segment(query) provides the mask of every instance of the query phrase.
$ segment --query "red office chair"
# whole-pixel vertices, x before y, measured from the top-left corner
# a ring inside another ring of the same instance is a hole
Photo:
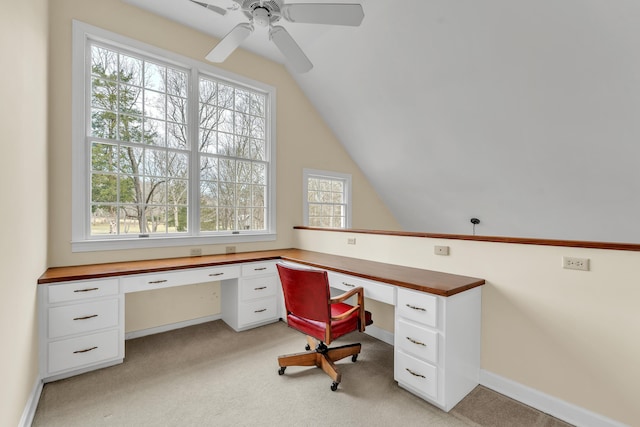
[[[279,374],[283,375],[287,366],[316,366],[320,368],[332,378],[331,390],[336,391],[341,379],[341,375],[334,362],[350,355],[354,363],[361,349],[361,344],[351,344],[333,348],[326,347],[331,342],[341,336],[357,330],[364,331],[366,325],[372,324],[371,313],[364,309],[364,291],[362,287],[357,287],[339,296],[332,298],[330,292],[327,271],[293,268],[278,264],[277,266],[282,285],[287,315],[288,326],[307,335],[306,352],[279,356],[278,361],[280,367]],[[352,306],[343,302],[348,298],[357,294],[357,305]]]

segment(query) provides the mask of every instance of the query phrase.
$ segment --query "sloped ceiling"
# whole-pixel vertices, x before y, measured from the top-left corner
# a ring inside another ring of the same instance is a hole
[[[405,229],[413,231],[472,234],[471,217],[480,218],[475,234],[640,243],[640,3],[629,0],[606,2],[599,0],[362,0],[366,18],[359,28],[283,23],[315,65],[307,74],[291,73]],[[222,18],[184,0],[125,0],[220,38],[244,18],[240,12],[231,12]],[[266,34],[253,34],[242,47],[282,63],[280,53],[267,41]]]

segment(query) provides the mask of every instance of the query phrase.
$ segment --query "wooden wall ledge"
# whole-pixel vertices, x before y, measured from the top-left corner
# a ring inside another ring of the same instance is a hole
[[[319,231],[383,235],[424,238],[436,238],[458,240],[465,240],[506,243],[552,246],[573,247],[613,250],[636,251],[640,251],[640,244],[608,242],[545,239],[493,236],[465,235],[432,233],[412,232],[377,230],[352,229],[322,228],[301,226],[295,226],[294,229]]]

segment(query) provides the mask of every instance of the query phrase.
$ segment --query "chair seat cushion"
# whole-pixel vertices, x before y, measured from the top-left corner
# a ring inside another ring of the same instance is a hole
[[[326,323],[302,318],[289,313],[287,319],[289,326],[299,330],[306,334],[311,336],[321,341],[325,341],[325,337]],[[359,330],[359,321],[358,312],[356,311],[344,319],[331,322],[332,336],[334,340],[337,338],[353,331]],[[352,308],[351,305],[343,303],[331,304],[331,313],[332,317],[338,316]],[[365,326],[373,324],[371,313],[365,310]]]

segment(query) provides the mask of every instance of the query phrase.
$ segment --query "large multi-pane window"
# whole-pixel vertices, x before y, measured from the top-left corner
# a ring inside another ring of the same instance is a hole
[[[207,65],[153,48],[148,51],[139,43],[127,40],[131,45],[123,44],[121,37],[108,33],[114,42],[101,30],[74,22],[74,48],[77,56],[83,51],[81,60],[74,56],[74,78],[83,82],[74,81],[74,103],[82,103],[82,108],[74,107],[75,120],[74,142],[74,164],[74,242],[97,242],[170,239],[176,244],[190,244],[192,238],[209,238],[210,242],[264,240],[247,236],[265,236],[274,234],[273,201],[273,172],[271,168],[273,158],[274,90],[256,82],[249,83]],[[90,32],[103,33],[98,37],[91,37]]]
[[[267,172],[268,168],[265,133],[266,125],[265,109],[266,103],[265,95],[228,85],[208,77],[201,77],[199,81],[200,95],[199,108],[200,194],[200,229],[207,231],[230,230],[263,230],[265,226],[266,210]]]
[[[303,172],[304,224],[308,226],[330,228],[349,228],[351,221],[351,204],[350,200],[351,186],[351,176],[334,172],[320,171],[305,169]]]

